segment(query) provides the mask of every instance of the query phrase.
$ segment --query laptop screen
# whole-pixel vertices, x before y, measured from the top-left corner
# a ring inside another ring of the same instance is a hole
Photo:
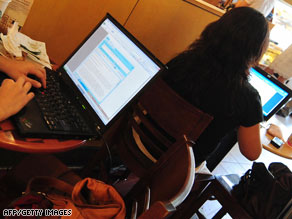
[[[255,68],[251,68],[250,71],[250,79],[249,81],[252,86],[258,91],[261,97],[263,113],[264,118],[266,121],[276,113],[289,99],[291,94],[290,93],[291,91],[286,86],[282,84],[270,75],[261,69],[257,67]]]
[[[161,66],[152,59],[134,42],[132,38],[125,34],[118,25],[113,22],[111,17],[107,16],[100,25],[77,51],[64,65],[64,69],[104,124],[108,124],[120,111],[147,83],[152,78],[159,72]]]

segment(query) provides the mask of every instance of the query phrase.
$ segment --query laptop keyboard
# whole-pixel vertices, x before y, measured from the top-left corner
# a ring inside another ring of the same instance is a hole
[[[61,92],[59,80],[55,78],[54,74],[47,74],[47,88],[44,90],[37,90],[36,95],[36,101],[40,108],[45,122],[50,130],[62,131],[79,132],[85,132],[89,130],[89,129],[84,120],[73,105]]]

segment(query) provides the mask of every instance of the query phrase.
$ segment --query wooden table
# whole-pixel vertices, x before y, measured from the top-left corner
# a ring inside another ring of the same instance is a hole
[[[86,140],[70,140],[52,139],[30,138],[23,138],[18,135],[13,125],[10,120],[6,120],[0,123],[0,148],[4,148],[10,150],[21,152],[32,153],[56,153],[71,150],[85,144]]]
[[[273,137],[266,132],[266,129],[262,128],[261,129],[261,138],[263,146],[265,149],[280,156],[290,159],[292,159],[292,146],[290,146],[286,143],[280,148],[279,149],[272,145],[270,142]],[[286,118],[276,115],[275,115],[266,123],[270,124],[274,124],[280,127],[281,131],[282,131],[284,140],[286,141],[291,133],[292,133],[292,118],[291,116],[285,117]]]

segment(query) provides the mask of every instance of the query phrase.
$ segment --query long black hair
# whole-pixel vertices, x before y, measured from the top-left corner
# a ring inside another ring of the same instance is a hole
[[[268,35],[268,25],[266,20],[261,13],[249,7],[240,7],[233,9],[226,13],[218,20],[208,25],[203,31],[198,39],[190,45],[188,49],[171,60],[168,64],[169,69],[165,72],[164,77],[170,84],[183,82],[184,84],[181,92],[188,99],[193,99],[202,94],[208,92],[214,92],[215,89],[219,89],[223,92],[233,92],[242,86],[242,82],[248,78],[248,69],[259,60],[263,51]],[[169,80],[167,78],[172,75]]]

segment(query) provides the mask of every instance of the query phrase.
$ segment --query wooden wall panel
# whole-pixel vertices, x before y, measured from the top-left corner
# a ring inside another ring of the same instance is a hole
[[[171,58],[183,50],[192,42],[197,38],[206,25],[218,19],[220,17],[196,6],[180,0],[140,0],[125,26],[128,30],[162,61],[165,63]]]
[[[124,24],[127,18],[138,0],[122,0],[124,1],[116,0],[35,0],[22,31],[33,39],[46,42],[48,55],[57,63],[61,64],[66,58],[79,44],[104,16],[108,12],[121,23]]]

